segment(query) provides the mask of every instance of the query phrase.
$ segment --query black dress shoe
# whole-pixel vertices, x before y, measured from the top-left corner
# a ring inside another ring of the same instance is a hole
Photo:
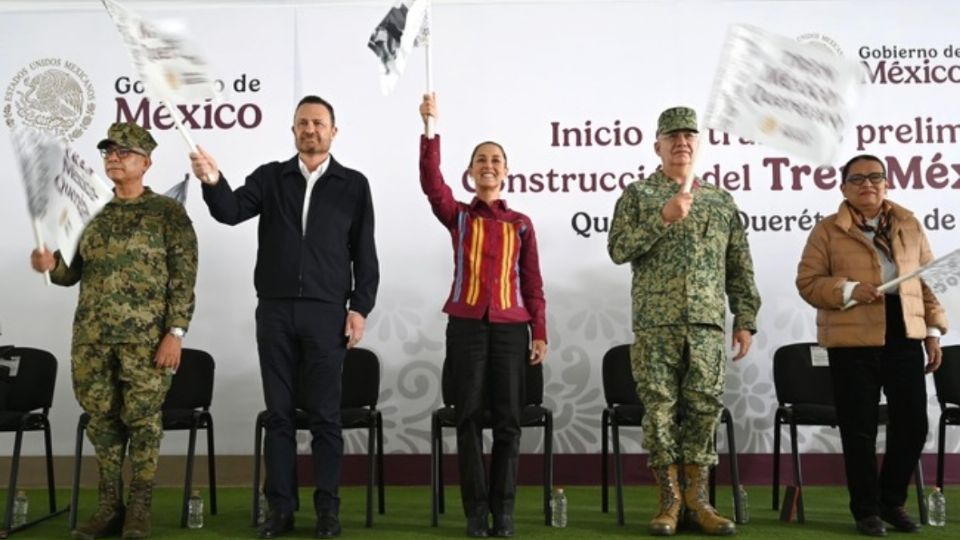
[[[489,536],[504,538],[511,538],[514,534],[514,528],[512,515],[506,515],[500,516],[494,515],[493,523],[493,527],[489,532]]]
[[[911,519],[902,506],[897,507],[890,507],[882,508],[880,514],[882,520],[890,524],[897,530],[901,532],[917,532],[921,529],[920,525]]]
[[[294,518],[292,513],[286,513],[270,511],[265,521],[257,528],[257,538],[264,539],[271,539],[293,530],[294,528]]]
[[[488,513],[476,516],[467,517],[466,534],[467,537],[476,538],[483,538],[488,536]]]
[[[873,515],[856,521],[856,528],[861,534],[869,536],[886,536],[887,532],[883,523],[879,517],[875,515]]]
[[[322,511],[319,513],[314,537],[327,539],[340,536],[342,529],[337,514],[326,511]]]

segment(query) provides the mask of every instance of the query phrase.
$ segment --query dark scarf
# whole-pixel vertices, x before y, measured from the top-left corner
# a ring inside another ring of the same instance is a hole
[[[854,223],[859,229],[865,233],[874,233],[873,242],[877,249],[886,256],[887,260],[893,261],[893,249],[890,234],[891,225],[889,215],[890,206],[885,203],[882,204],[879,215],[879,220],[876,227],[869,225],[865,217],[861,212],[848,202],[846,202],[847,206],[851,212]]]

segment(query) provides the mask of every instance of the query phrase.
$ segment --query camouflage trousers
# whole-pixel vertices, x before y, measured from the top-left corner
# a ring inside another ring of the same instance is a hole
[[[716,465],[717,457],[713,441],[721,410],[725,377],[724,332],[718,327],[705,325],[675,325],[634,330],[636,338],[631,351],[632,368],[639,396],[646,409],[642,425],[644,439],[643,445],[649,452],[648,466],[657,467],[678,464]]]
[[[133,473],[133,481],[152,481],[156,473],[162,436],[161,407],[173,377],[154,365],[155,346],[147,344],[74,344],[72,352],[72,375],[74,392],[81,407],[90,417],[87,434],[96,451],[102,480],[120,479],[127,442]]]

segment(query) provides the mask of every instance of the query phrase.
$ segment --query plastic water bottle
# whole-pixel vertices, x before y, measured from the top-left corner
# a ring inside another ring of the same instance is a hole
[[[945,496],[942,492],[939,487],[935,487],[928,497],[928,520],[930,526],[942,527],[946,525],[946,501]]]
[[[204,523],[204,503],[199,490],[193,490],[188,500],[188,513],[187,526],[191,529],[198,529],[203,527]]]
[[[742,484],[738,484],[739,509],[737,506],[737,500],[734,501],[734,514],[735,518],[739,516],[739,523],[744,524],[749,523],[749,517],[748,494],[746,490]]]
[[[552,518],[551,527],[563,528],[567,526],[567,499],[563,489],[561,488],[556,488],[553,494],[550,503]]]
[[[12,527],[16,528],[24,525],[28,522],[29,502],[26,492],[20,489],[15,495],[12,520]]]
[[[265,523],[268,511],[268,504],[267,500],[263,491],[261,490],[258,495],[258,506],[257,523],[260,524]]]

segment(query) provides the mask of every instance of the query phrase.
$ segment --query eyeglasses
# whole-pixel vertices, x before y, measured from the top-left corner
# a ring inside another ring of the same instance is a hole
[[[858,186],[863,185],[865,181],[869,180],[870,183],[874,185],[878,185],[886,181],[886,175],[883,173],[872,173],[868,175],[852,175],[846,178],[845,182]]]
[[[103,159],[107,159],[111,154],[115,154],[118,159],[124,159],[132,154],[145,155],[145,154],[136,150],[129,148],[118,146],[112,146],[114,147],[102,148],[100,149],[100,153]]]

